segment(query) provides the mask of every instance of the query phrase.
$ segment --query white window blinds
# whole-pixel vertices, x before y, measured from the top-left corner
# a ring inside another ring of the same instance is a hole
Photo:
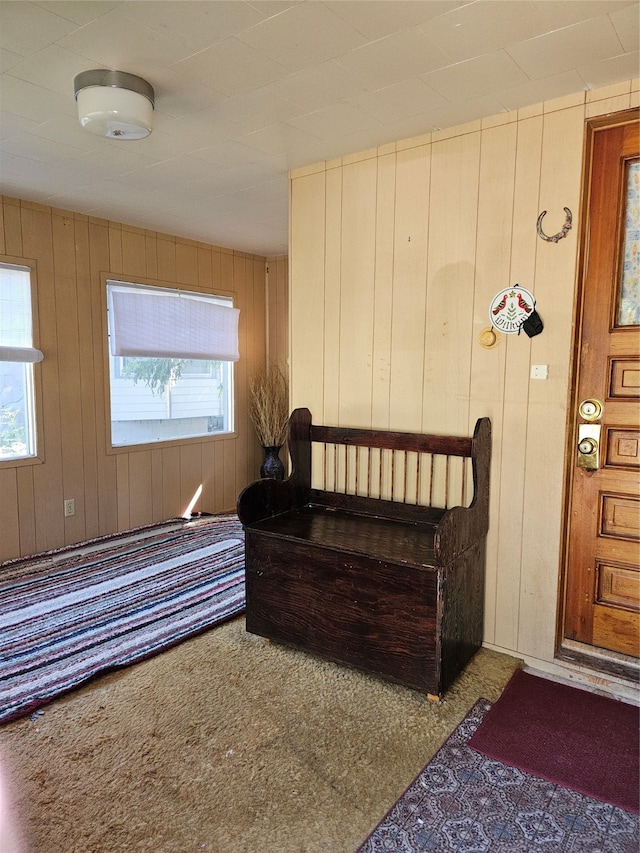
[[[0,263],[2,282],[0,289],[0,361],[9,362],[35,363],[43,360],[43,353],[32,346],[31,273],[28,267]]]
[[[239,361],[238,338],[239,310],[217,297],[208,297],[189,293],[168,291],[161,288],[144,288],[108,281],[110,350],[114,356],[202,359],[221,361]]]

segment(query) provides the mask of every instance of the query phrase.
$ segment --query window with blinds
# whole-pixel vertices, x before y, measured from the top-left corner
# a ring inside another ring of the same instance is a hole
[[[233,363],[238,360],[238,329],[239,313],[230,298],[117,281],[107,281],[111,417],[111,445],[116,447],[207,436],[233,432]]]

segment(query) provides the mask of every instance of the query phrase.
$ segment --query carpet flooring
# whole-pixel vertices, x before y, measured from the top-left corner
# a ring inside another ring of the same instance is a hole
[[[471,747],[494,759],[629,811],[640,812],[640,790],[639,767],[640,745],[640,707],[534,675],[521,670],[515,673],[501,696],[470,740]]]
[[[81,549],[67,549],[0,565],[0,723],[33,711],[98,674],[148,658],[243,611],[244,607],[244,553],[242,528],[235,514],[188,521],[176,522],[85,543]]]
[[[137,664],[106,674],[51,702],[34,721],[29,715],[0,726],[0,788],[3,780],[16,833],[23,838],[20,853],[281,853],[353,853],[481,695],[495,702],[520,660],[482,648],[438,704],[418,692],[246,633],[243,615]]]
[[[491,703],[482,698],[404,793],[361,847],[357,853],[417,853],[422,850],[431,853],[554,853],[637,853],[640,841],[638,816],[527,773],[483,755],[469,746],[469,740],[490,711]]]

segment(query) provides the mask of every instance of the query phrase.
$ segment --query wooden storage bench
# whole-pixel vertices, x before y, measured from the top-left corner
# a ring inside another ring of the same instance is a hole
[[[438,697],[442,695],[482,644],[485,558],[488,519],[491,429],[489,418],[478,419],[473,438],[314,425],[308,409],[296,409],[288,426],[292,475],[282,481],[263,479],[250,484],[238,498],[238,514],[245,531],[246,569],[246,621],[247,631],[371,672]]]

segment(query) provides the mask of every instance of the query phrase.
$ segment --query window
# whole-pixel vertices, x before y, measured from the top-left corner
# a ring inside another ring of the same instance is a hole
[[[238,359],[237,340],[238,311],[229,298],[130,283],[107,281],[110,366],[111,444],[115,447],[233,432],[233,362]]]
[[[25,459],[36,456],[35,398],[34,389],[34,363],[41,361],[43,357],[42,353],[33,347],[33,334],[31,272],[30,267],[0,263],[0,461]]]

